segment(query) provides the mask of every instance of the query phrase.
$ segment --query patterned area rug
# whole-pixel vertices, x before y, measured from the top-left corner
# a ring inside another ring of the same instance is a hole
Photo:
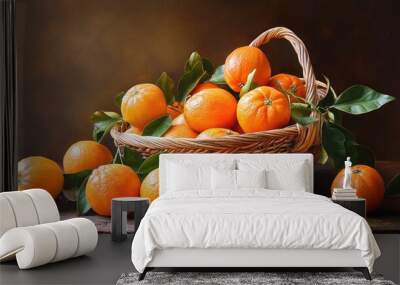
[[[267,272],[148,272],[144,280],[138,281],[138,273],[133,273],[123,274],[116,283],[118,285],[137,285],[153,284],[162,285],[166,284],[175,285],[193,284],[234,285],[258,284],[277,285],[319,284],[330,285],[356,285],[360,284],[377,285],[395,285],[395,283],[383,279],[383,277],[378,275],[373,275],[373,281],[366,280],[361,273],[357,272]]]

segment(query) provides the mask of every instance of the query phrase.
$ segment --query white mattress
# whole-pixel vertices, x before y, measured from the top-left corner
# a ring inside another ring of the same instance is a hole
[[[139,227],[132,244],[132,261],[138,272],[143,272],[144,268],[153,260],[155,250],[175,248],[207,249],[211,248],[282,249],[312,249],[359,250],[366,265],[372,272],[373,261],[381,254],[368,225],[362,217],[331,202],[328,198],[305,192],[283,191],[260,189],[249,189],[232,192],[224,191],[217,196],[194,190],[177,193],[167,193],[153,202]]]

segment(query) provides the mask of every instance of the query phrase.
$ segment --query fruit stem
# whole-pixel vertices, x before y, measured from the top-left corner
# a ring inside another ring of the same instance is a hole
[[[268,99],[270,98],[265,98],[264,100],[264,104],[270,106],[272,105],[272,100]]]

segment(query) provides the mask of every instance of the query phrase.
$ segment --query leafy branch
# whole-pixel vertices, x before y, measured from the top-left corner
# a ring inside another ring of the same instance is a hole
[[[320,162],[325,163],[329,157],[337,169],[341,168],[346,156],[351,156],[354,164],[361,163],[374,166],[375,159],[371,150],[365,146],[358,144],[353,134],[341,125],[342,112],[354,115],[364,114],[378,109],[395,99],[394,97],[380,93],[370,87],[363,85],[355,85],[348,88],[337,96],[328,79],[326,77],[327,85],[327,94],[316,106],[308,102],[304,103],[292,103],[292,118],[297,124],[306,125],[316,122],[316,118],[312,116],[312,112],[317,112],[322,120],[321,129],[321,139],[322,145]]]

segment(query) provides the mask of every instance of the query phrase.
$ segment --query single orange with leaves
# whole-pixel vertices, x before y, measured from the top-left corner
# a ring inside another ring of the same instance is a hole
[[[139,196],[141,183],[137,174],[128,166],[120,164],[107,164],[99,167],[92,172],[88,179],[86,186],[86,197],[91,207],[97,214],[105,216],[110,216],[111,212],[111,203],[113,198],[120,197],[130,197]]]
[[[271,87],[261,86],[250,91],[240,98],[237,108],[237,119],[242,129],[247,133],[272,130],[273,129],[281,128],[288,125],[291,115],[290,105],[286,95],[285,95]]]
[[[305,99],[306,94],[305,90],[305,86],[301,79],[296,76],[289,74],[282,73],[280,74],[274,75],[270,80],[268,84],[268,85],[289,96],[291,102],[299,102],[304,101],[301,99]]]
[[[121,105],[121,110],[122,116],[125,121],[138,128],[143,129],[147,124],[156,119],[166,114],[167,114],[167,105],[163,91],[155,84],[148,84],[139,84],[134,86],[127,91],[123,97]]]
[[[270,79],[271,73],[271,69],[269,61],[266,55],[259,48],[250,46],[246,46],[235,49],[226,59],[224,67],[224,77],[226,82],[232,90],[239,92],[246,83],[249,75],[254,70],[256,70],[253,80],[254,83],[259,86],[266,85]]]

